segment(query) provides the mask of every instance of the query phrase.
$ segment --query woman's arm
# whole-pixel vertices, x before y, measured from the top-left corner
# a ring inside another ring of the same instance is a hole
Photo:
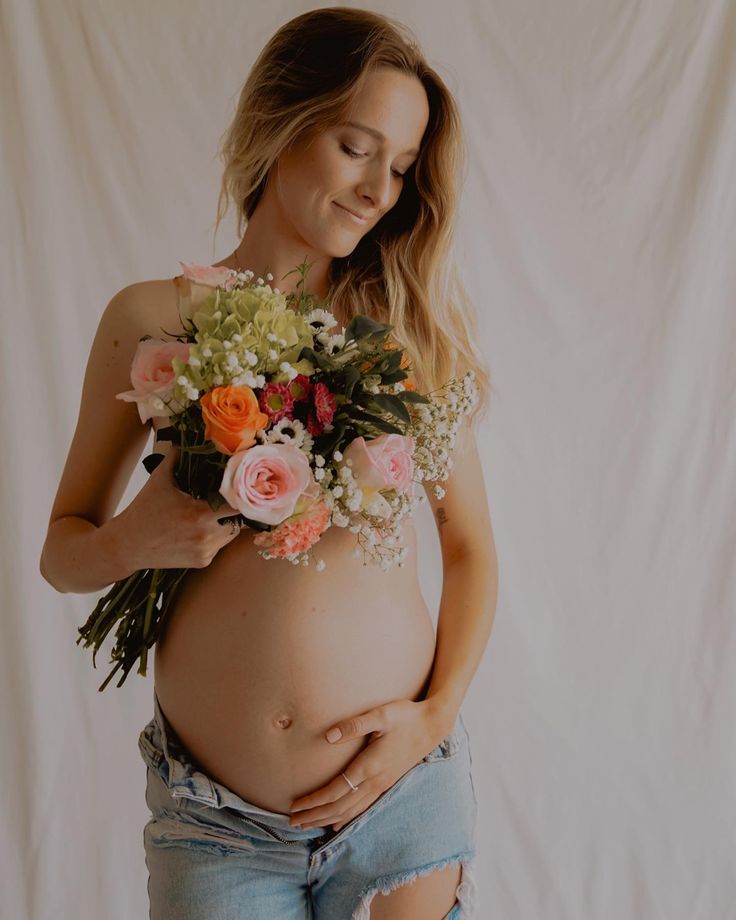
[[[453,726],[468,687],[482,658],[494,622],[498,588],[498,564],[482,470],[476,442],[470,426],[466,423],[459,434],[454,453],[455,462],[448,482],[440,484],[447,491],[442,499],[437,499],[430,484],[426,489],[438,529],[443,561],[443,585],[437,625],[436,653],[426,699],[432,703],[437,720],[449,731]]]
[[[114,514],[150,437],[151,424],[142,425],[136,405],[115,399],[115,394],[130,388],[130,367],[141,336],[156,326],[157,282],[137,282],[124,287],[114,295],[102,313],[87,361],[77,423],[50,515],[48,529],[39,562],[41,576],[60,593],[90,593],[98,591],[137,570],[125,549],[131,543],[121,538],[120,516]]]
[[[99,526],[78,515],[69,514],[56,519],[50,523],[40,559],[39,568],[42,577],[60,593],[95,593],[120,580],[126,579],[138,569],[124,549],[130,542],[130,536],[122,533],[124,516],[122,512]]]
[[[481,554],[475,556],[468,554],[444,567],[442,597],[437,623],[437,641],[431,680],[425,699],[431,704],[438,722],[443,725],[447,734],[454,724],[468,688],[479,665],[489,639],[495,615],[498,575],[495,563]]]

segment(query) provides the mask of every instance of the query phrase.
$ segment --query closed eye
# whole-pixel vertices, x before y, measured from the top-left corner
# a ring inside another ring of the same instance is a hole
[[[352,158],[358,158],[368,155],[355,150],[347,145],[341,142],[340,147],[345,153]],[[403,177],[404,173],[397,172],[396,170],[392,170],[393,175],[396,177]]]

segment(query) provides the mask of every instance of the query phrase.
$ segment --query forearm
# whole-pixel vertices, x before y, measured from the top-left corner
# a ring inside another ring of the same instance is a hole
[[[137,569],[123,551],[125,544],[120,514],[99,526],[78,516],[68,516],[59,519],[50,526],[40,560],[40,571],[45,580],[61,593],[93,593],[129,576]]]
[[[483,655],[493,626],[498,590],[498,568],[494,550],[492,554],[482,553],[462,555],[445,566],[442,593],[437,625],[436,648],[430,684],[426,696],[439,720],[449,730],[454,723],[466,693]]]

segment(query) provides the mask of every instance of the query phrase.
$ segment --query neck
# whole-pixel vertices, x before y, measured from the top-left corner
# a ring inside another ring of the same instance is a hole
[[[286,238],[259,226],[259,214],[253,213],[242,239],[231,256],[222,262],[235,269],[253,271],[256,277],[261,277],[265,280],[268,273],[273,275],[270,284],[284,293],[298,293],[301,274],[293,269],[307,259],[310,263],[303,288],[322,299],[328,294],[329,286],[327,278],[331,257],[308,251],[301,240]]]

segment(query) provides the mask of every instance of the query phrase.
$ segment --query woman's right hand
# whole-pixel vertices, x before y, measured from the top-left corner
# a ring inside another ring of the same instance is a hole
[[[225,501],[215,513],[205,499],[196,499],[179,488],[173,476],[180,453],[180,447],[171,445],[142,488],[133,500],[120,514],[126,556],[138,561],[136,570],[144,568],[205,568],[221,548],[238,537],[242,528],[235,529],[228,523],[220,525],[219,520],[239,513]]]

